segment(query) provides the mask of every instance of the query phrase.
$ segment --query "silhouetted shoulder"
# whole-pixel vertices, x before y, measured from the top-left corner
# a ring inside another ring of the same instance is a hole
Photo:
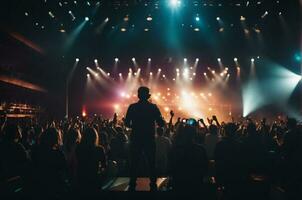
[[[149,102],[150,104],[151,105],[157,108],[157,105],[153,103]]]
[[[136,102],[137,103],[133,103],[129,105],[129,108],[135,107],[138,103]]]

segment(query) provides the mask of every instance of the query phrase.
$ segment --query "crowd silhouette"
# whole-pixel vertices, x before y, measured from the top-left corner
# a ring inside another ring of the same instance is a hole
[[[41,193],[48,196],[60,197],[70,194],[94,194],[108,189],[108,182],[115,177],[130,177],[128,191],[135,191],[137,177],[150,177],[150,191],[159,190],[186,193],[199,193],[203,195],[211,194],[214,199],[241,199],[256,198],[273,199],[277,198],[290,199],[301,199],[302,179],[302,126],[293,118],[280,119],[270,124],[264,119],[258,122],[249,118],[234,120],[230,122],[220,122],[215,115],[207,119],[207,123],[202,119],[180,119],[174,120],[174,112],[170,111],[170,120],[165,123],[157,106],[147,101],[150,96],[148,88],[141,87],[138,92],[139,102],[130,105],[125,118],[119,120],[116,114],[111,120],[96,116],[92,118],[73,118],[62,120],[8,120],[4,118],[1,122],[0,147],[0,188],[3,194],[17,193],[19,188],[24,194],[36,194]],[[160,188],[155,184],[158,177],[169,177],[164,187]]]

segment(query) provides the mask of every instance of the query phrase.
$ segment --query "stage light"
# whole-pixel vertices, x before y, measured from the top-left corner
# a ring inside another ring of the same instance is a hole
[[[179,0],[170,0],[170,6],[173,8],[177,7],[181,5],[181,1]]]
[[[148,61],[151,62],[151,58],[148,58]]]
[[[152,74],[154,73],[150,72],[150,76],[154,75]]]
[[[163,78],[167,77],[164,75],[166,74],[162,75]]]
[[[262,18],[264,18],[268,15],[268,11],[264,11],[266,12],[260,17]]]
[[[279,105],[281,102],[282,104],[289,101],[288,100],[297,86],[301,79],[301,75],[296,74],[284,67],[280,65],[274,63],[268,62],[263,65],[264,70],[266,71],[269,78],[261,79],[250,81],[247,84],[243,86],[243,116],[246,116],[251,113],[266,105]],[[257,96],[257,98],[254,97]]]
[[[161,72],[161,68],[160,69],[159,67],[158,72]]]
[[[85,21],[89,21],[89,17],[85,17]]]
[[[194,28],[194,31],[197,32],[199,31],[199,28]]]
[[[125,97],[126,96],[125,92],[121,92],[120,95],[121,97]]]
[[[254,62],[256,60],[253,58],[252,57],[251,62]]]
[[[294,56],[295,61],[297,62],[301,62],[302,58],[301,54],[300,53],[296,53]]]
[[[118,62],[120,60],[117,58],[115,58],[115,62]]]
[[[216,20],[219,21],[220,19],[220,17],[217,17]]]
[[[217,61],[220,62],[221,62],[221,58],[218,58]]]
[[[215,70],[212,70],[212,74],[215,74]]]
[[[54,14],[50,11],[47,13],[49,14],[51,18],[55,18]]]
[[[110,76],[110,73],[107,73],[107,76]]]
[[[125,23],[126,22],[129,21],[129,16],[127,14],[124,18]]]
[[[119,73],[120,78],[122,75],[122,73]]]
[[[195,19],[197,22],[201,20],[200,19],[197,15],[197,17],[195,17]]]
[[[149,16],[145,19],[148,21],[152,21],[152,17],[150,16]]]
[[[76,58],[76,62],[79,62],[79,58]]]
[[[188,78],[189,73],[189,69],[187,68],[185,68],[183,72],[183,76],[186,78]]]
[[[96,59],[93,61],[96,63],[98,63],[98,60]]]
[[[104,21],[107,23],[109,20],[108,16]]]
[[[199,60],[199,58],[196,58],[196,62],[200,61]]]
[[[176,72],[179,72],[179,68],[176,68]]]
[[[135,58],[133,56],[132,61],[135,62]]]
[[[196,76],[196,73],[194,71],[193,76]]]
[[[187,62],[187,58],[184,58],[184,62]]]
[[[207,75],[204,71],[204,76],[208,76]]]
[[[90,74],[86,74],[87,78],[90,77]]]
[[[239,60],[236,58],[234,58],[234,61],[237,62]]]
[[[118,110],[120,106],[118,105],[120,104],[114,104],[114,106],[113,106],[115,110]]]

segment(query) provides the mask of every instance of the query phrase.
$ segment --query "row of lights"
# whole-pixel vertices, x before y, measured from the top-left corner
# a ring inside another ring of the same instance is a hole
[[[117,62],[119,61],[119,58],[116,58],[114,59],[116,63]],[[186,58],[182,59],[185,61],[183,62],[187,62],[189,60]],[[217,58],[217,61],[220,62],[222,61],[221,58]],[[236,63],[238,60],[238,58],[235,57],[234,60]],[[256,60],[253,58],[251,58],[251,62],[253,62]],[[78,58],[76,58],[76,62],[79,62],[80,59]],[[198,62],[199,62],[199,58],[196,58],[195,61]],[[132,60],[134,62],[137,60],[133,57]],[[148,58],[148,62],[151,62],[151,58]],[[96,63],[99,61],[96,59],[93,61]],[[260,57],[258,56],[257,58],[259,59]]]
[[[231,76],[228,73],[229,68],[227,66],[224,71],[220,73],[220,76],[224,76],[225,73],[227,76]],[[185,69],[184,70],[183,75],[185,76],[189,73],[187,68]],[[215,70],[210,70],[212,69],[208,67],[208,70],[213,74],[217,73],[216,72]],[[179,68],[176,68],[177,76],[180,76],[180,72]],[[128,75],[132,74],[132,70],[130,67],[129,70]],[[159,73],[163,70],[160,68],[158,68],[157,72]],[[149,72],[150,76],[154,75],[153,74],[153,72]],[[197,76],[196,75],[195,71],[194,73],[192,73],[193,76]],[[167,76],[164,74],[161,76],[164,78]],[[206,72],[202,73],[206,76],[207,76],[207,73]],[[122,73],[119,73],[119,77],[123,76],[122,75]],[[138,68],[138,73],[141,69],[142,68]],[[137,74],[137,72],[134,72],[135,77]],[[87,67],[85,68],[88,70],[91,68]],[[98,67],[97,68],[98,70],[102,70]],[[110,73],[107,73],[108,76],[110,76]],[[94,75],[98,76],[98,74],[96,74]],[[88,73],[87,76],[89,76]]]

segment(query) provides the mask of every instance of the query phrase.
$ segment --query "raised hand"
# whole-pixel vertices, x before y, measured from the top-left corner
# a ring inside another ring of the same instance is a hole
[[[170,116],[173,117],[174,115],[174,113],[171,109],[170,114]]]

